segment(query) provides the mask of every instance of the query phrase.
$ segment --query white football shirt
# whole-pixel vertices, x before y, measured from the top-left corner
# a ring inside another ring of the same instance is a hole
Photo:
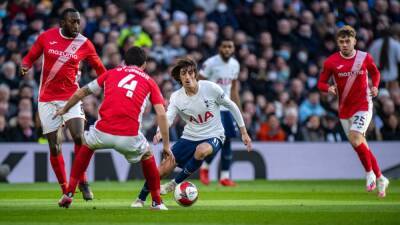
[[[227,62],[223,61],[223,60],[219,54],[216,55],[209,58],[204,62],[200,71],[200,74],[209,80],[218,84],[223,90],[225,94],[229,97],[231,96],[231,91],[232,81],[237,79],[239,74],[240,68],[239,62],[235,58],[231,57]],[[221,106],[221,110],[227,110],[227,109]]]
[[[243,127],[244,123],[239,109],[234,102],[230,100],[221,88],[216,84],[210,81],[202,80],[198,82],[199,88],[197,93],[192,96],[188,96],[183,87],[173,93],[170,98],[170,101],[167,112],[168,122],[170,126],[173,122],[177,114],[186,122],[183,133],[182,138],[194,141],[197,141],[216,137],[224,141],[224,129],[221,121],[220,110],[220,106],[224,106],[231,112],[239,127]]]

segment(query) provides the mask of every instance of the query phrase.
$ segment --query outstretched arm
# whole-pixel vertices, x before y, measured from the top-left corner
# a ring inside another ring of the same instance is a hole
[[[43,54],[43,47],[42,40],[42,36],[39,36],[37,40],[34,43],[32,47],[29,51],[27,55],[22,60],[20,72],[22,76],[25,76],[30,68],[31,68],[33,63]]]
[[[252,146],[251,139],[247,132],[247,130],[245,126],[243,118],[239,109],[237,105],[231,100],[227,97],[223,95],[222,94],[220,103],[224,106],[229,109],[233,116],[240,129],[242,140],[244,144],[245,144],[248,151],[250,151],[252,150]]]
[[[371,56],[368,53],[367,58],[367,66],[368,74],[370,74],[372,81],[371,94],[370,92],[371,96],[376,97],[378,94],[378,89],[380,81],[380,73],[375,64]]]
[[[169,127],[167,118],[164,106],[162,105],[164,104],[155,104],[154,107],[156,113],[158,126],[159,126],[160,132],[162,138],[163,144],[163,155],[164,153],[166,157],[171,156],[172,156],[172,154],[170,150],[169,135]]]
[[[87,85],[75,92],[73,96],[69,99],[64,107],[60,109],[58,109],[56,113],[53,117],[53,119],[57,117],[57,116],[61,116],[68,112],[70,108],[71,108],[75,105],[81,100],[85,97],[91,94],[92,94],[92,92]]]

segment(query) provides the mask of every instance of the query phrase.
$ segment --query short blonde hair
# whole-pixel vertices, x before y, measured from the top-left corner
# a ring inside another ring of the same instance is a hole
[[[351,37],[355,38],[356,36],[356,32],[354,28],[348,25],[346,25],[342,27],[337,31],[336,35],[336,39],[337,39],[341,37]]]

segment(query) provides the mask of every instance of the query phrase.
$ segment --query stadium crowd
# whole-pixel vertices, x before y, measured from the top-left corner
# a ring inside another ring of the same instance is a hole
[[[344,1],[322,0],[275,0],[271,1],[233,0],[138,0],[134,1],[60,0],[15,0],[7,1],[1,0],[0,8],[0,142],[14,142],[37,141],[41,136],[40,123],[37,118],[37,99],[41,69],[40,59],[25,77],[20,77],[19,72],[21,60],[41,32],[51,27],[58,26],[59,13],[66,8],[77,8],[81,13],[82,34],[91,39],[105,66],[111,68],[120,65],[123,53],[132,45],[144,47],[149,55],[147,72],[156,80],[166,100],[179,86],[168,73],[176,58],[190,54],[200,66],[205,59],[218,53],[217,42],[222,36],[234,40],[237,58],[241,65],[239,77],[243,116],[250,135],[257,141],[342,141],[346,139],[337,117],[337,98],[319,92],[316,87],[323,60],[337,50],[334,35],[337,28],[347,23],[357,29],[357,49],[371,52],[382,74],[379,96],[374,99],[374,115],[366,136],[368,140],[400,140],[400,91],[398,66],[400,62],[400,3],[395,0]],[[100,99],[89,95],[83,102],[88,126],[96,120]],[[142,131],[150,139],[155,131],[155,115],[149,105],[144,113]],[[82,64],[79,83],[84,86],[97,75],[87,64]],[[182,123],[177,120],[171,130],[171,139],[176,140],[182,130]],[[66,140],[71,140],[69,136],[65,135]]]

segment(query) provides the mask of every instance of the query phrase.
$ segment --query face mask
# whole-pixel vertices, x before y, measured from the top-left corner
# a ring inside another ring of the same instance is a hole
[[[109,33],[110,32],[110,28],[106,27],[98,29],[103,33]]]
[[[6,14],[6,10],[2,9],[0,11],[0,19],[4,18],[5,16],[6,18],[7,12]]]
[[[308,59],[308,57],[307,53],[303,52],[299,52],[297,56],[298,60],[301,62],[305,63]]]
[[[278,53],[278,55],[285,59],[285,60],[289,60],[290,56],[290,52],[286,50],[280,50]]]
[[[227,11],[227,7],[225,3],[219,3],[217,6],[217,11],[221,13],[223,13]]]

